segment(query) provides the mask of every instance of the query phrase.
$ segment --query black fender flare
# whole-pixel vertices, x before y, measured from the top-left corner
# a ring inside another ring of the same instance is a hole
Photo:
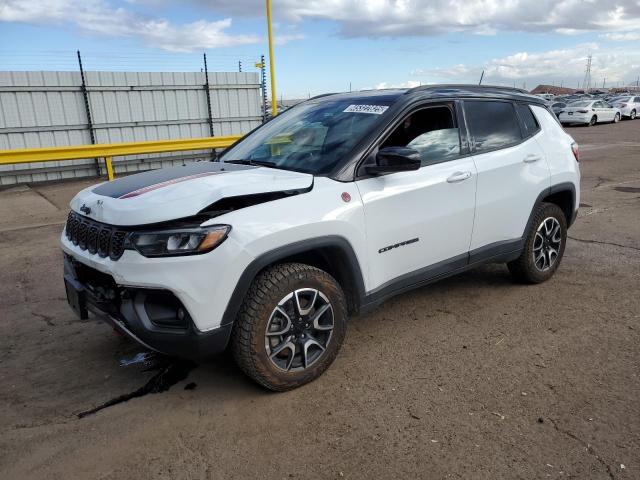
[[[335,260],[346,261],[346,266],[353,284],[348,286],[355,290],[358,304],[361,305],[365,295],[364,280],[361,268],[354,250],[350,242],[342,236],[330,235],[300,241],[285,245],[264,253],[253,260],[242,273],[230,298],[222,318],[221,326],[229,325],[234,322],[251,284],[260,271],[269,266],[294,255],[310,252],[329,247],[339,249],[342,258]]]
[[[538,195],[531,210],[530,215],[522,235],[523,242],[524,241],[533,221],[533,218],[538,207],[543,201],[547,197],[553,194],[561,192],[568,191],[571,193],[571,217],[567,219],[567,227],[570,227],[574,222],[577,215],[576,202],[576,188],[574,184],[570,182],[561,182],[563,183],[556,184],[545,189]]]

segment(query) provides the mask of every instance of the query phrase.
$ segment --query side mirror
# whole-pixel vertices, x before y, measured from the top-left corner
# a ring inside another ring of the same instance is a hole
[[[376,165],[365,165],[366,172],[373,175],[388,173],[418,170],[421,166],[421,160],[419,152],[411,148],[403,147],[386,147],[379,150],[376,156]]]

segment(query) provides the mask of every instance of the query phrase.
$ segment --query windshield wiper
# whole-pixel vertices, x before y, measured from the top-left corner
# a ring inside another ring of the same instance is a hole
[[[244,165],[262,166],[274,168],[279,168],[277,164],[274,162],[259,160],[236,159],[238,160],[224,160],[223,163],[241,164]]]

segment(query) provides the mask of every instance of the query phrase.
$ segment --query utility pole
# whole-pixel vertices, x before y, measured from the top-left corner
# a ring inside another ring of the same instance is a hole
[[[242,73],[242,62],[240,59],[238,62],[238,72],[241,73]]]
[[[272,23],[271,4],[271,0],[266,0],[267,17],[268,27],[268,37],[269,51],[270,65],[269,63],[270,71],[271,90],[272,108],[272,115],[274,118],[277,114],[277,100],[276,91],[275,74],[274,57],[273,40]]]
[[[585,70],[585,74],[583,82],[583,89],[587,94],[591,87],[591,73],[592,59],[592,55],[588,55],[587,60],[587,62]]]

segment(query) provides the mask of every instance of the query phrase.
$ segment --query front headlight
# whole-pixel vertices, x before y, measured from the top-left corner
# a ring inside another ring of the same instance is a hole
[[[226,239],[232,227],[228,225],[214,225],[216,226],[166,230],[162,231],[138,232],[132,233],[129,238],[130,245],[141,254],[146,257],[174,256],[200,254],[209,252],[218,246]]]

